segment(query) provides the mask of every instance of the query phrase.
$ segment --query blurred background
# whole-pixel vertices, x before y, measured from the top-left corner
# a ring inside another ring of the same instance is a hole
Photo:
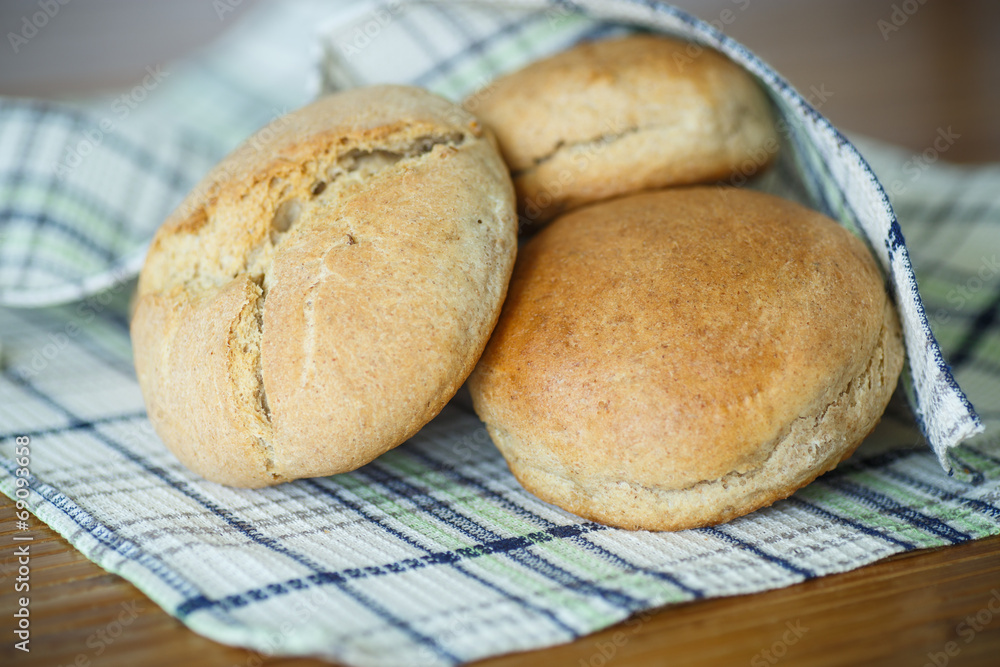
[[[919,152],[931,145],[940,129],[949,128],[960,136],[944,157],[951,162],[1000,162],[1000,2],[987,0],[677,0],[676,5],[708,21],[745,44],[768,61],[842,130],[863,134]],[[141,80],[147,65],[182,57],[238,22],[242,13],[263,0],[172,0],[168,3],[149,0],[40,0],[59,9],[27,43],[16,43],[25,21],[40,10],[39,0],[7,0],[0,5],[0,25],[5,43],[0,48],[0,94],[53,97],[84,94],[127,86]]]

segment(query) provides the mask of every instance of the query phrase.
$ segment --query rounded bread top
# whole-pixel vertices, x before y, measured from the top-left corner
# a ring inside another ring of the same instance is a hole
[[[758,467],[797,417],[821,413],[867,366],[880,339],[887,296],[881,274],[865,244],[831,219],[787,200],[741,188],[694,187],[639,194],[586,207],[560,217],[521,248],[501,317],[491,340],[470,381],[480,415],[495,428],[514,431],[534,466],[556,470],[599,472],[603,479],[676,490]]]
[[[245,142],[206,176],[156,234],[141,274],[132,329],[136,367],[151,420],[165,442],[187,466],[211,480],[241,486],[257,486],[354,469],[404,441],[436,414],[462,384],[481,353],[499,313],[516,251],[516,217],[510,177],[492,138],[468,112],[425,90],[399,86],[376,86],[330,95],[275,121]]]
[[[504,157],[515,175],[546,161],[563,148],[593,142],[604,142],[642,130],[665,126],[690,127],[700,135],[714,136],[717,144],[741,147],[747,142],[732,140],[733,134],[750,133],[756,138],[751,143],[763,143],[773,136],[766,97],[753,77],[716,50],[661,36],[638,34],[619,38],[580,43],[574,47],[528,65],[498,79],[465,100],[464,107],[477,115],[497,136]]]

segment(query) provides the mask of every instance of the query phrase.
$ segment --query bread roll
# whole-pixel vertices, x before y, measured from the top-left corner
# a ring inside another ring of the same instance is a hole
[[[904,355],[898,318],[874,259],[861,241],[827,217],[771,195],[733,188],[695,187],[640,194],[579,209],[556,220],[522,247],[500,321],[469,383],[475,407],[518,480],[533,494],[585,518],[629,529],[676,530],[722,523],[784,498],[849,456],[877,423],[896,385]]]
[[[503,154],[511,169],[523,222],[544,222],[580,205],[647,189],[725,179],[737,174],[744,180],[771,162],[778,150],[778,141],[767,96],[751,75],[716,51],[662,36],[634,35],[622,38],[583,43],[503,77],[469,97],[463,104],[496,133]]]
[[[136,368],[150,417],[160,437],[185,465],[208,479],[230,485],[252,487],[352,470],[403,442],[439,412],[472,370],[496,322],[516,253],[516,219],[511,181],[494,143],[471,115],[441,98],[416,88],[381,86],[329,96],[272,123],[220,163],[157,232],[141,275],[132,328]]]

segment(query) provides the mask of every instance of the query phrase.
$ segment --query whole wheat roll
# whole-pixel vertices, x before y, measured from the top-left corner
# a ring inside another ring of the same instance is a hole
[[[406,440],[435,415],[463,383],[482,352],[500,310],[516,252],[516,220],[512,183],[493,139],[467,111],[416,87],[378,86],[328,96],[270,124],[220,163],[157,231],[142,271],[131,328],[136,370],[155,431],[186,466],[210,480],[232,485],[254,487],[353,470]]]
[[[752,75],[714,49],[659,35],[637,34],[617,38],[585,42],[502,76],[466,99],[463,105],[478,116],[496,135],[514,180],[522,223],[543,223],[581,205],[649,189],[751,176],[772,162],[780,145],[767,94]]]
[[[499,323],[468,385],[477,411],[522,486],[541,498],[587,519],[631,529],[676,530],[721,523],[784,498],[849,456],[879,420],[896,385],[904,356],[898,317],[876,264],[864,243],[826,216],[768,194],[733,188],[695,187],[641,194],[585,207],[559,218],[522,247]]]

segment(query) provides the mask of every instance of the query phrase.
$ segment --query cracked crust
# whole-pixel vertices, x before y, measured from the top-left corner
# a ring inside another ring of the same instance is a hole
[[[692,53],[690,44],[660,36],[634,35],[623,38],[585,43],[507,75],[467,99],[464,105],[496,133],[503,154],[512,170],[521,216],[531,222],[544,222],[580,205],[642,190],[723,179],[738,173],[749,177],[771,162],[779,147],[767,97],[750,75],[720,54],[707,48]]]
[[[629,529],[678,530],[727,521],[786,497],[851,454],[878,421],[892,393],[904,360],[899,322],[874,261],[860,240],[826,217],[770,195],[724,188],[682,188],[634,196],[585,208],[557,220],[523,247],[500,322],[469,384],[475,406],[518,480],[539,497],[587,518]]]
[[[516,223],[511,182],[493,141],[469,114],[424,90],[382,85],[330,96],[273,122],[220,163],[165,222],[154,239],[141,275],[132,327],[136,368],[151,420],[162,439],[185,465],[212,481],[252,487],[352,470],[406,440],[441,409],[471,372],[497,319],[516,252]]]

